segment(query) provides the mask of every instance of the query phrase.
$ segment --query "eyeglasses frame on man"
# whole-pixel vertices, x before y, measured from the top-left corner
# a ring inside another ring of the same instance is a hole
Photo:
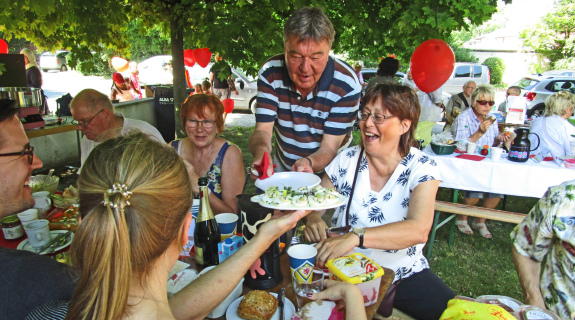
[[[34,147],[29,144],[31,143],[27,143],[25,146],[23,151],[17,152],[8,153],[0,154],[0,157],[5,156],[17,156],[28,155],[28,161],[30,165],[32,165],[34,156]]]
[[[71,123],[76,126],[78,127],[81,126],[85,128],[89,126],[89,125],[101,112],[105,110],[106,109],[102,109],[94,115],[90,120],[86,121],[82,121],[72,120]]]

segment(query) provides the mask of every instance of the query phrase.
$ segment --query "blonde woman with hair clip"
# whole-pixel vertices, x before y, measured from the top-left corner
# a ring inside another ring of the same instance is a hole
[[[79,274],[76,289],[70,302],[52,301],[34,309],[27,319],[82,319],[105,320],[134,319],[203,319],[228,296],[249,269],[274,240],[297,224],[298,220],[307,214],[303,211],[284,213],[277,212],[274,218],[262,225],[253,239],[227,260],[176,294],[168,302],[167,293],[168,273],[176,262],[183,244],[187,242],[188,229],[191,219],[190,209],[192,204],[191,183],[183,161],[171,148],[150,138],[145,134],[138,132],[129,135],[108,140],[95,147],[88,157],[78,180],[79,188],[81,223],[74,238],[70,251],[72,264]]]

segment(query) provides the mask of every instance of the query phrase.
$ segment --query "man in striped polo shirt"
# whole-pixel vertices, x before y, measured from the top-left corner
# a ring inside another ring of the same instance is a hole
[[[347,147],[351,142],[351,131],[358,109],[361,90],[361,86],[353,69],[345,63],[329,55],[335,31],[327,16],[318,8],[303,7],[296,11],[287,21],[284,28],[284,54],[273,57],[264,64],[259,73],[256,118],[256,127],[250,138],[250,150],[254,156],[253,165],[261,163],[265,151],[272,158],[273,163],[278,165],[277,171],[287,171],[320,172],[333,160],[339,149]],[[275,132],[276,146],[273,154],[271,139]],[[268,169],[268,175],[271,175],[272,165]]]

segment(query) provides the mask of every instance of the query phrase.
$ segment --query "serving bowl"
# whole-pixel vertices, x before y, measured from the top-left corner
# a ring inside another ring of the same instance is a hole
[[[433,142],[430,143],[432,149],[435,154],[440,155],[449,155],[453,153],[457,147],[456,144],[440,144]]]
[[[57,190],[59,182],[60,177],[53,175],[50,180],[45,182],[47,175],[37,175],[30,177],[29,184],[32,189],[32,192],[45,191],[49,191],[53,195]]]

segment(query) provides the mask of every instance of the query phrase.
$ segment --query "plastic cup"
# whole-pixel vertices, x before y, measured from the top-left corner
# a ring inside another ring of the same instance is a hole
[[[317,250],[314,246],[305,244],[298,244],[290,247],[287,252],[289,257],[291,274],[292,274],[292,279],[309,282],[311,279],[312,274],[311,270],[315,264],[315,259],[317,254]],[[297,273],[295,271],[300,268],[305,268],[303,267],[307,267],[309,272],[304,271]]]
[[[235,231],[237,224],[238,219],[238,215],[237,215],[233,213],[220,213],[215,216],[216,221],[218,224],[219,229],[221,234],[233,234]]]
[[[38,209],[29,209],[19,213],[17,215],[23,227],[34,221],[38,220]]]
[[[309,294],[317,293],[323,291],[325,274],[321,268],[315,267],[303,267],[295,270],[296,275],[299,273],[310,272],[309,281],[303,281],[298,279],[294,279],[294,290],[296,294],[296,298],[299,310],[306,304],[313,301],[306,296]]]
[[[474,154],[476,153],[476,149],[477,147],[476,143],[472,142],[468,142],[467,147],[467,153],[470,154]]]

